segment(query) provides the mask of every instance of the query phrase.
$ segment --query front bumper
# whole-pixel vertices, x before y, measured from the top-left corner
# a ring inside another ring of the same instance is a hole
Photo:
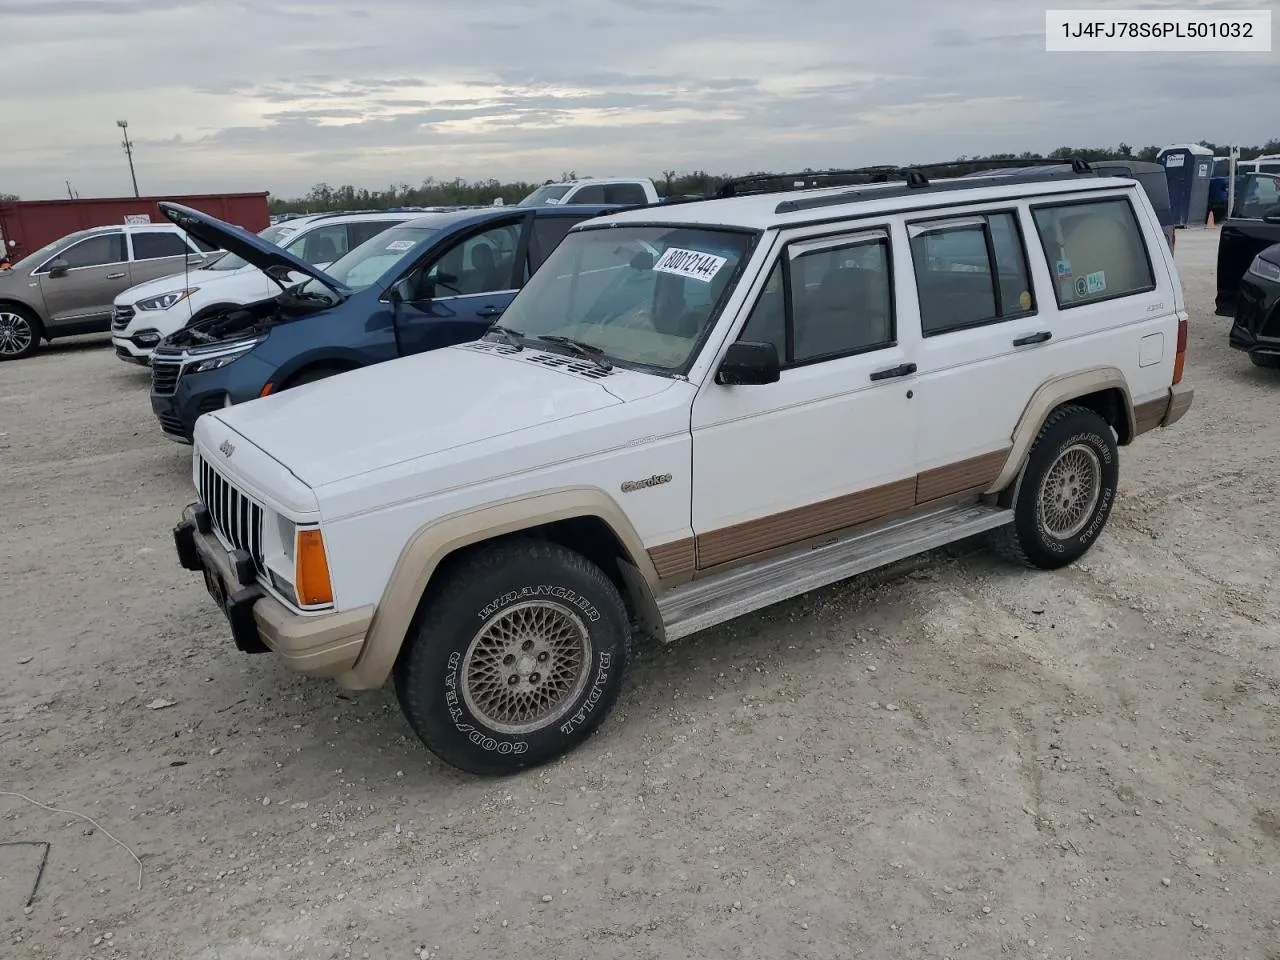
[[[1228,336],[1229,347],[1251,354],[1280,356],[1280,285],[1264,280],[1256,280],[1250,274],[1241,282],[1236,302],[1233,323]]]
[[[153,347],[140,345],[130,338],[117,334],[112,334],[112,341],[117,357],[122,360],[142,365],[148,365]]]
[[[335,677],[350,671],[363,647],[374,612],[370,606],[347,612],[312,615],[297,615],[258,584],[252,559],[245,550],[228,550],[214,533],[208,509],[198,502],[186,507],[173,533],[178,559],[183,568],[203,574],[207,591],[227,616],[237,648],[246,653],[275,652],[290,669],[306,675]]]

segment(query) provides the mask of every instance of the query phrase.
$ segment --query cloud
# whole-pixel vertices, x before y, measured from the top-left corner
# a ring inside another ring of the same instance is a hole
[[[663,168],[723,172],[947,159],[956,155],[1120,142],[1257,141],[1268,139],[1277,55],[1046,54],[1043,9],[1017,0],[902,0],[870,8],[843,0],[734,0],[489,0],[482,6],[457,0],[361,0],[357,8],[328,0],[0,0],[6,76],[23,78],[0,102],[0,190],[33,197],[62,195],[66,177],[83,196],[120,194],[131,189],[115,118],[127,119],[143,192],[268,189],[278,195],[298,195],[318,179],[374,186],[429,176],[541,180],[568,168],[600,175],[655,174]],[[1193,0],[1092,0],[1089,8],[1176,8],[1194,5]],[[1217,1],[1200,7],[1271,9],[1280,29],[1280,0]]]

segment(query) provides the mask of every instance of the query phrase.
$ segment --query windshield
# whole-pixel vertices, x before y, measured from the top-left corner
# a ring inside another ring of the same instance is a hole
[[[249,265],[247,261],[235,254],[227,254],[219,257],[215,262],[206,265],[204,269],[223,271],[231,271],[240,269]],[[258,232],[257,236],[271,243],[278,245],[297,230],[284,224],[270,226]]]
[[[79,239],[88,234],[82,233],[74,233],[44,246],[23,258],[12,264],[12,269],[16,271],[21,270],[33,270],[51,256],[59,249],[69,245],[73,241]]]
[[[1264,213],[1273,207],[1280,206],[1280,177],[1266,174],[1249,174],[1246,179],[1237,201],[1235,216],[1239,218],[1252,219],[1261,219]]]
[[[394,227],[376,235],[342,256],[325,269],[326,274],[355,292],[368,288],[387,272],[397,265],[421,242],[439,231],[435,227],[406,224]],[[303,293],[331,296],[328,287],[317,280],[311,280],[302,287]]]
[[[517,205],[521,206],[536,206],[556,203],[569,192],[572,186],[564,184],[557,184],[553,185],[545,185],[527,196]]]
[[[753,242],[752,234],[711,228],[625,225],[571,232],[530,279],[502,316],[501,325],[529,342],[545,336],[569,338],[599,351],[609,360],[669,373],[684,373],[728,293]]]

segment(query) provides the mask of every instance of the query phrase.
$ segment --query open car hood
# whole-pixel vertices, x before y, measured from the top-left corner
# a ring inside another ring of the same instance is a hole
[[[289,285],[289,274],[293,272],[301,273],[318,281],[342,297],[350,295],[350,289],[323,271],[277,246],[239,227],[227,223],[198,210],[176,203],[161,201],[158,205],[165,217],[192,236],[208,244],[237,256],[261,270],[283,287]]]

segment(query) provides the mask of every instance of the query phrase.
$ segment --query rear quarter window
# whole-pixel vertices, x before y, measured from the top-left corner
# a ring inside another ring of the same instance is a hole
[[[1058,307],[1068,308],[1146,292],[1155,288],[1154,274],[1143,233],[1131,202],[1125,196],[1032,207],[1032,213],[1054,285]]]

